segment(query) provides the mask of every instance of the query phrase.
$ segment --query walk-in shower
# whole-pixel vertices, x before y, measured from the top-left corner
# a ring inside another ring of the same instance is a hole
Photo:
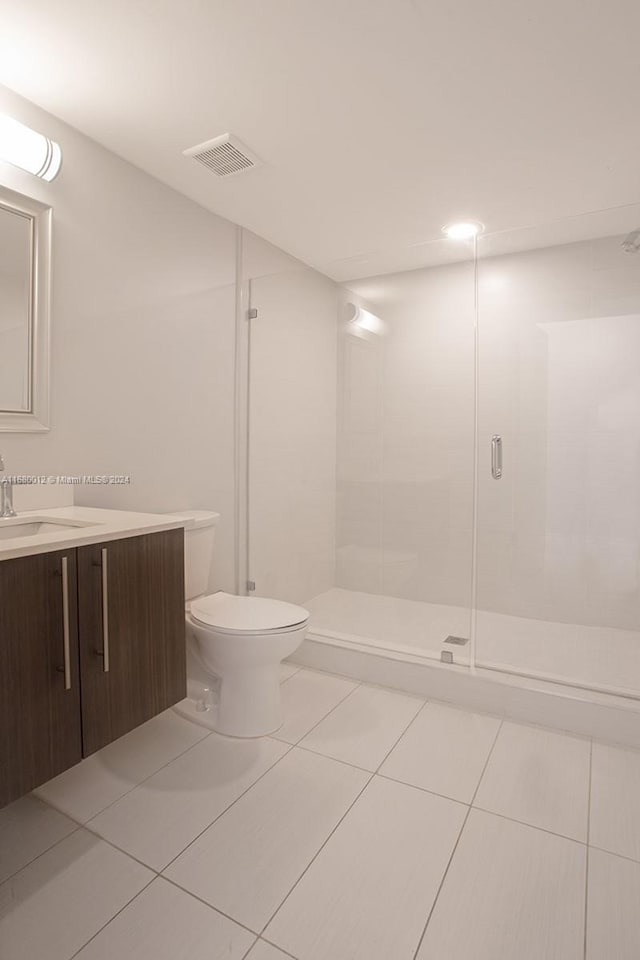
[[[453,254],[447,239],[425,250],[426,266],[405,272],[349,280],[336,285],[298,263],[263,272],[250,265],[251,303],[259,313],[251,328],[248,573],[258,592],[304,603],[311,609],[314,641],[401,658],[520,676],[640,699],[640,259],[623,254],[640,246],[637,207],[500,235],[485,234]],[[337,346],[325,332],[329,307],[337,318]]]

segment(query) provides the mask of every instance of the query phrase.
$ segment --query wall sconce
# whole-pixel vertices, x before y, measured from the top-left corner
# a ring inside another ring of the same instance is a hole
[[[0,114],[0,160],[5,161],[47,181],[52,181],[59,172],[62,161],[61,147],[55,142],[8,116]]]

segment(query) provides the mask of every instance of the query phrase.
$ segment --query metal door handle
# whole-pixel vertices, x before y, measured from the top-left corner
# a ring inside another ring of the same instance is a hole
[[[502,437],[499,435],[493,435],[491,442],[491,471],[493,479],[499,480],[502,476]]]
[[[68,568],[68,559],[66,556],[61,559],[62,571],[62,591],[63,613],[63,642],[64,664],[64,680],[65,690],[71,690],[70,640],[69,599]]]
[[[102,616],[103,638],[103,672],[108,674],[110,667],[108,601],[108,553],[107,548],[102,548],[101,552],[102,594]]]

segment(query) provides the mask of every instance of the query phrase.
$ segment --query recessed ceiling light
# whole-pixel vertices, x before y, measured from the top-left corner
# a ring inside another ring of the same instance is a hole
[[[468,221],[458,222],[446,225],[441,229],[446,237],[453,240],[469,240],[474,238],[478,235],[483,232],[484,228],[483,224],[477,221]]]

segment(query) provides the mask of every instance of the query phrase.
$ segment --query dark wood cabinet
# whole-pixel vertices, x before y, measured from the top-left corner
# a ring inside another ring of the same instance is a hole
[[[78,548],[78,590],[82,709],[83,753],[87,756],[183,698],[186,692],[183,530],[172,530],[160,533]]]
[[[25,793],[81,760],[81,733],[76,572],[76,550],[43,554],[0,562],[0,806]]]
[[[186,696],[186,663],[184,609],[184,534],[182,528],[0,562],[0,807],[36,787]]]

